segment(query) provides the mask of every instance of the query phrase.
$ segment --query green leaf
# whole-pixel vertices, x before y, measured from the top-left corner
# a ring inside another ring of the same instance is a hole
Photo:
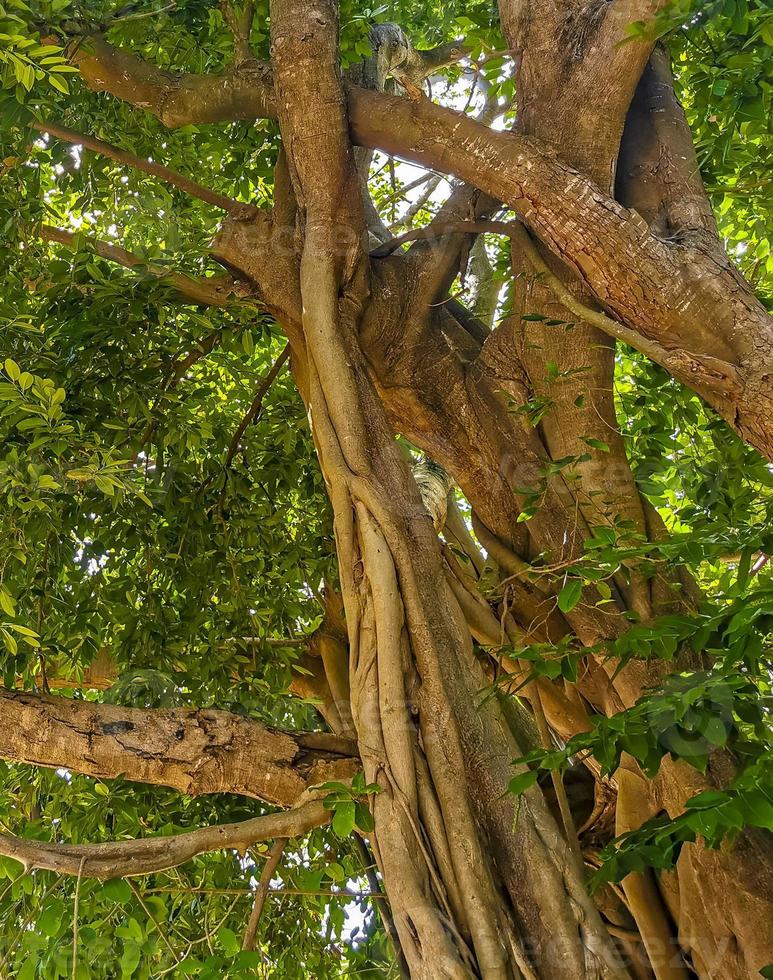
[[[16,603],[10,593],[4,585],[0,584],[0,609],[8,615],[13,617],[15,614]]]
[[[116,878],[105,881],[101,888],[102,896],[120,905],[126,904],[132,899],[133,895],[130,885],[123,879],[119,878]]]
[[[229,928],[224,926],[219,929],[217,933],[218,942],[221,947],[227,956],[234,956],[241,950],[241,943],[239,938],[234,931]]]
[[[580,599],[582,594],[582,581],[578,579],[569,579],[559,593],[557,603],[560,610],[565,613],[569,612],[576,606]]]
[[[63,924],[65,915],[65,904],[59,899],[54,898],[48,900],[37,920],[37,926],[42,932],[51,937],[56,936],[59,932]]]
[[[369,808],[366,803],[357,802],[355,805],[355,826],[364,832],[369,833],[375,829],[374,821]]]
[[[123,951],[119,962],[121,971],[121,980],[128,980],[135,972],[140,963],[142,954],[141,947],[138,943],[132,940],[125,940],[123,946]]]
[[[610,453],[610,448],[608,444],[602,440],[586,437],[582,439],[588,446],[597,449],[606,453]]]
[[[332,827],[337,836],[343,839],[349,837],[354,828],[356,816],[356,807],[354,801],[348,801],[336,805],[332,821]]]
[[[508,793],[515,795],[520,795],[536,784],[539,775],[538,771],[528,769],[512,778],[508,784]]]
[[[685,804],[685,809],[699,810],[710,809],[721,805],[729,801],[731,798],[727,793],[716,791],[706,791],[698,794],[688,800]]]
[[[48,77],[49,85],[64,95],[69,94],[69,87],[66,81],[54,74],[49,74]],[[136,968],[136,963],[134,968]],[[126,975],[131,975],[130,973]]]

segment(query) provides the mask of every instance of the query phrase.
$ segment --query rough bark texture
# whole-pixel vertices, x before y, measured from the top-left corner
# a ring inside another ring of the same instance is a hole
[[[293,806],[309,787],[331,780],[351,778],[354,773],[356,746],[343,737],[321,733],[287,733],[270,729],[257,722],[219,710],[158,709],[153,712],[43,695],[0,690],[0,757],[48,767],[63,767],[105,780],[122,776],[133,781],[168,786],[191,796],[223,792],[242,794],[282,806]]]
[[[639,334],[639,348],[704,397],[747,440],[773,459],[772,411],[770,378],[773,359],[773,329],[769,316],[716,242],[709,246],[702,240],[666,241],[653,234],[641,216],[617,203],[592,180],[559,159],[546,144],[498,132],[423,99],[417,102],[351,86],[348,91],[349,117],[353,140],[459,176],[515,210],[554,254],[567,263],[605,307]],[[150,109],[168,126],[275,115],[274,96],[266,71],[244,75],[172,77],[99,41],[93,53],[79,56],[81,70],[88,83]],[[138,73],[139,86],[130,80]]]

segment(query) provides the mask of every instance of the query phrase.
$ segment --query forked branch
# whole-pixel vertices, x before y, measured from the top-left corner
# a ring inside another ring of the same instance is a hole
[[[438,238],[451,234],[477,234],[488,233],[508,236],[514,241],[541,279],[568,310],[580,319],[597,327],[607,334],[636,348],[674,373],[685,368],[692,360],[695,364],[694,370],[713,373],[719,379],[724,379],[729,393],[740,383],[735,365],[711,356],[685,351],[676,347],[668,348],[630,328],[599,310],[594,309],[581,302],[549,268],[525,227],[518,221],[480,220],[476,221],[434,222],[426,227],[409,231],[371,251],[371,257],[386,257],[408,242]]]

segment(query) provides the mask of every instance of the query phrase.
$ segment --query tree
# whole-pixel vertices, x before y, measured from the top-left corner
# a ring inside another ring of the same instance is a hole
[[[21,977],[300,976],[745,978],[770,973],[773,912],[770,683],[773,415],[769,175],[772,17],[764,0],[500,0],[360,7],[331,0],[171,4],[140,10],[58,0],[10,1],[2,14],[4,243],[0,595],[5,677],[0,722],[3,798],[0,974]]]

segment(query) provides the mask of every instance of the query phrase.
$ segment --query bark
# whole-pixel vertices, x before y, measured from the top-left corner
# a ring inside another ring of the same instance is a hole
[[[617,203],[592,180],[558,158],[544,142],[496,131],[424,99],[414,101],[352,86],[348,89],[349,119],[353,141],[456,175],[518,212],[550,251],[566,264],[612,314],[647,340],[654,340],[672,353],[667,369],[706,399],[748,442],[773,459],[773,407],[770,382],[773,347],[772,320],[717,243],[702,240],[666,241],[652,233],[641,216]],[[168,126],[275,115],[275,99],[267,69],[216,76],[171,76],[97,39],[92,50],[75,55],[83,77],[92,88],[105,90],[155,113]]]
[[[65,874],[105,879],[148,874],[178,866],[200,854],[223,849],[233,849],[245,854],[248,847],[260,841],[304,836],[310,830],[328,823],[332,815],[320,799],[299,803],[297,808],[261,816],[238,823],[216,825],[169,837],[158,837],[85,845],[52,844],[0,834],[0,854],[21,862],[27,871],[37,868]]]
[[[134,781],[167,786],[191,796],[227,792],[258,798],[280,806],[293,806],[310,787],[331,780],[345,780],[354,775],[356,748],[348,739],[322,733],[289,733],[270,729],[256,721],[213,709],[134,709],[39,694],[0,690],[0,758],[52,768],[65,767],[75,772],[107,780],[120,776]]]
[[[333,6],[323,3],[309,9],[290,0],[272,6],[272,45],[281,129],[299,202],[304,208],[304,242],[300,268],[303,331],[308,359],[308,400],[315,440],[333,505],[351,654],[352,708],[367,779],[380,781],[384,791],[374,798],[377,852],[407,962],[416,976],[466,976],[471,969],[488,978],[521,975],[526,966],[524,943],[532,943],[541,975],[583,977],[589,970],[616,976],[611,947],[539,792],[526,802],[517,834],[512,834],[514,803],[501,797],[516,746],[502,721],[492,711],[475,712],[473,695],[482,685],[455,601],[445,586],[437,540],[415,484],[399,452],[359,351],[354,328],[368,287],[363,278],[364,219],[355,194],[357,183],[337,63]],[[495,869],[481,842],[483,829],[501,848]],[[523,894],[526,851],[530,851],[532,880]]]
[[[526,0],[500,4],[509,45],[519,56],[519,133],[497,132],[419,97],[412,101],[348,85],[337,75],[332,4],[288,0],[272,5],[274,80],[268,68],[242,57],[223,76],[178,76],[160,71],[97,39],[73,53],[87,84],[151,111],[167,126],[278,116],[288,160],[279,159],[274,213],[226,220],[213,252],[252,282],[259,303],[280,320],[292,345],[294,375],[305,398],[334,508],[351,659],[347,672],[340,635],[320,659],[307,686],[321,697],[325,716],[335,731],[356,731],[366,775],[384,788],[374,801],[377,851],[404,951],[415,975],[581,977],[615,972],[597,961],[607,942],[539,789],[526,796],[517,812],[500,796],[523,737],[492,705],[477,707],[478,692],[489,680],[468,638],[497,647],[506,633],[525,640],[556,640],[572,630],[586,645],[610,639],[625,627],[621,611],[655,614],[674,601],[671,583],[616,580],[613,609],[600,612],[592,588],[566,618],[555,610],[551,587],[537,588],[523,576],[530,557],[543,552],[558,564],[578,557],[589,526],[623,517],[654,538],[662,531],[634,485],[615,423],[611,390],[615,336],[633,344],[704,396],[749,442],[773,456],[772,322],[721,250],[697,172],[692,144],[661,53],[640,42],[618,46],[629,22],[656,13],[660,2],[572,3]],[[452,173],[473,186],[456,188],[441,217],[447,221],[477,219],[503,200],[542,243],[535,277],[532,239],[513,249],[513,278],[520,277],[515,309],[579,321],[570,335],[539,334],[539,350],[523,336],[518,318],[491,334],[458,304],[441,302],[473,239],[444,229],[439,249],[422,244],[389,258],[365,259],[363,218],[350,140]],[[755,869],[770,851],[762,837],[747,835],[720,856],[686,847],[679,868],[679,897],[668,906],[701,977],[746,977],[762,966],[771,941],[758,924],[770,918],[771,882]],[[473,504],[478,540],[510,580],[501,622],[439,545],[413,479],[394,446],[393,429],[407,436],[447,470]],[[611,681],[592,659],[570,697],[548,684],[533,685],[529,695],[561,736],[588,727],[588,706],[611,713],[632,702],[661,674],[636,663]],[[654,787],[620,774],[619,826],[634,826],[662,805],[674,814],[707,783],[668,765]],[[628,880],[628,900],[657,977],[684,976],[678,949],[671,957],[671,924],[652,880]],[[547,481],[540,509],[527,526],[518,523],[523,486],[535,486],[550,459],[583,451],[588,435],[610,443],[614,482],[607,457],[581,464],[581,492],[558,476]],[[592,397],[583,409],[545,384],[545,365],[551,358],[566,370],[589,368]],[[510,414],[503,391],[520,406],[539,393],[554,397],[556,411],[535,430]],[[723,916],[727,893],[734,892],[732,915]],[[527,963],[525,941],[534,943],[534,964]],[[550,293],[546,267],[559,285]]]

